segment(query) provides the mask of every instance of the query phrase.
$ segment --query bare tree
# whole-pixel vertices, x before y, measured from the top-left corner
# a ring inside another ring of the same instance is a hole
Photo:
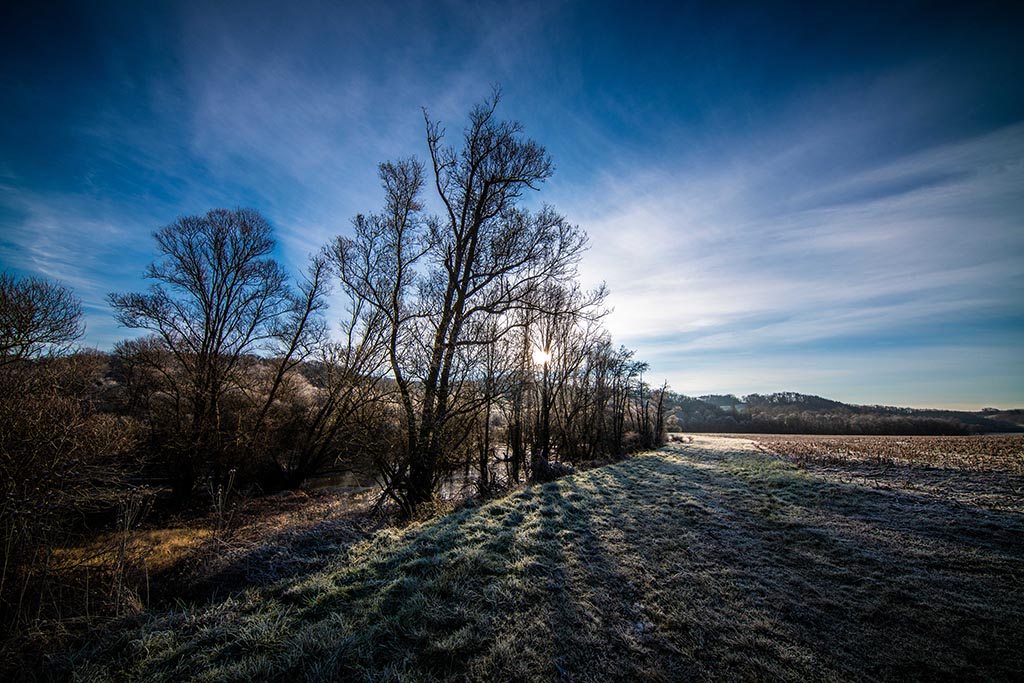
[[[39,356],[48,350],[65,350],[84,333],[80,302],[68,288],[34,277],[18,279],[5,272],[0,274],[0,365]]]
[[[574,278],[576,264],[586,245],[585,234],[547,206],[534,214],[517,206],[525,190],[537,189],[552,173],[552,164],[543,147],[523,137],[519,123],[498,120],[495,113],[499,98],[496,93],[489,101],[473,109],[459,149],[444,145],[445,129],[425,115],[433,184],[443,209],[441,216],[422,218],[419,196],[424,183],[422,166],[414,160],[380,166],[386,197],[384,214],[355,219],[355,238],[339,238],[333,252],[347,293],[379,311],[387,321],[391,363],[405,417],[407,460],[393,475],[390,491],[407,511],[430,499],[441,475],[445,449],[463,437],[464,417],[479,406],[460,402],[468,368],[466,348],[488,342],[469,334],[475,320],[529,306],[529,293],[545,282]]]
[[[183,409],[187,411],[186,440],[178,457],[176,492],[184,498],[190,495],[197,478],[196,465],[201,459],[214,460],[221,450],[221,405],[243,356],[256,351],[262,344],[281,335],[280,325],[294,306],[283,267],[271,257],[274,246],[270,225],[258,212],[248,209],[226,210],[218,209],[201,216],[182,217],[154,233],[161,258],[148,266],[145,276],[155,281],[147,293],[111,294],[109,298],[120,323],[126,327],[146,329],[156,334],[181,370]]]
[[[536,432],[537,438],[531,460],[531,467],[535,480],[539,471],[547,471],[552,452],[552,410],[557,410],[559,402],[566,408],[565,394],[570,390],[585,392],[585,388],[579,385],[573,386],[573,380],[586,358],[590,346],[600,338],[599,328],[596,324],[607,312],[600,308],[608,292],[604,286],[588,292],[582,291],[575,282],[568,285],[553,281],[540,289],[532,299],[535,305],[535,321],[531,329],[532,344],[542,362],[540,410]],[[559,438],[564,442],[566,431],[564,423]]]
[[[292,416],[283,429],[276,430],[276,443],[271,452],[271,460],[280,479],[287,487],[297,485],[313,474],[356,469],[369,470],[375,465],[385,471],[388,466],[388,454],[395,439],[395,424],[391,386],[386,380],[383,326],[378,315],[364,315],[364,308],[357,302],[348,309],[349,317],[341,324],[342,340],[317,344],[316,353],[298,366],[308,389],[281,401]]]
[[[326,254],[320,253],[311,258],[307,274],[299,286],[298,293],[288,295],[292,298],[290,309],[282,319],[276,322],[272,337],[271,349],[277,360],[273,377],[260,405],[255,422],[250,431],[250,440],[258,439],[264,427],[268,415],[288,376],[323,346],[327,337],[326,325],[321,313],[326,307],[325,297],[328,293],[328,260]]]

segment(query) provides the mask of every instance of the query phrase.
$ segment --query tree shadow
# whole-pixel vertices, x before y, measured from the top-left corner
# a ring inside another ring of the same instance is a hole
[[[212,567],[197,576],[190,572],[197,560],[192,560],[184,567],[173,566],[160,575],[154,576],[154,587],[166,581],[168,585],[153,592],[153,606],[186,603],[197,605],[215,601],[251,589],[263,589],[301,574],[319,571],[329,566],[347,553],[352,546],[363,541],[371,534],[387,525],[387,518],[359,509],[332,514],[330,518],[311,524],[302,524],[287,520],[285,525],[254,539],[213,538],[207,541],[197,554],[199,561]]]
[[[665,451],[538,486],[407,529],[384,531],[318,561],[317,567],[207,607],[158,617],[143,637],[120,641],[120,655],[111,660],[143,677],[188,678],[202,674],[210,677],[291,680],[511,680],[841,679],[1006,677],[1022,665],[1022,602],[1016,590],[1024,547],[1020,516],[992,513],[972,538],[960,538],[980,517],[966,508],[936,506],[923,518],[921,502],[912,496],[821,480],[760,453],[723,457]]]
[[[938,502],[912,493],[887,491],[821,480],[764,456],[737,454],[734,461],[684,452],[654,456],[627,471],[608,467],[607,475],[635,487],[637,476],[660,490],[661,504],[676,510],[680,520],[690,519],[688,549],[675,555],[692,567],[707,566],[730,576],[716,588],[733,606],[731,619],[753,627],[743,613],[752,609],[777,615],[768,619],[791,640],[790,648],[820,659],[823,666],[837,666],[842,677],[945,677],[985,672],[998,678],[1020,666],[1024,607],[1016,589],[1024,548],[1024,521],[1019,514],[984,511]],[[622,510],[624,524],[637,523],[633,505]],[[674,561],[661,557],[659,565]]]

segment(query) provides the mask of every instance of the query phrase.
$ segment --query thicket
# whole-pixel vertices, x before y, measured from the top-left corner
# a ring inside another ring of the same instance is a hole
[[[85,352],[62,355],[82,332],[80,305],[69,289],[33,278],[19,279],[4,273],[0,281],[0,524],[0,631],[9,633],[30,629],[46,620],[108,610],[121,611],[137,600],[125,577],[136,568],[122,547],[108,547],[100,564],[95,557],[62,555],[62,550],[79,538],[91,520],[123,530],[137,520],[146,495],[131,479],[138,464],[138,426],[131,418],[104,409],[101,388],[106,362],[104,354]],[[91,581],[92,587],[76,585]]]

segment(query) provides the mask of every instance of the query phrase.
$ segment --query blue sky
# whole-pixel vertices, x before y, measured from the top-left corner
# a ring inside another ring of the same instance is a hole
[[[211,3],[87,3],[7,8],[0,24],[0,263],[7,270],[53,278],[73,287],[86,306],[89,344],[105,349],[130,332],[118,329],[105,302],[106,292],[142,289],[142,269],[154,256],[151,232],[177,217],[219,206],[252,206],[274,224],[282,258],[294,272],[329,237],[347,231],[352,215],[378,209],[377,162],[425,152],[421,106],[457,133],[470,106],[501,85],[504,112],[549,149],[558,170],[532,203],[548,202],[588,231],[593,245],[580,270],[585,283],[607,282],[612,291],[609,326],[616,338],[651,363],[651,377],[687,394],[796,390],[853,402],[957,407],[1024,406],[1024,61],[1021,14],[1006,3],[888,3],[875,9],[862,3],[801,5],[571,2]]]

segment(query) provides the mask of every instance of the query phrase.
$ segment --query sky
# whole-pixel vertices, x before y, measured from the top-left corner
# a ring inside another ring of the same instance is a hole
[[[105,298],[109,292],[142,291],[144,266],[156,256],[152,232],[179,217],[219,207],[253,207],[274,226],[280,259],[296,274],[310,253],[349,228],[352,215],[377,211],[383,201],[375,169],[381,160],[427,155],[422,110],[460,133],[470,107],[501,87],[501,112],[548,149],[557,171],[527,205],[549,204],[588,232],[592,246],[580,266],[584,284],[608,283],[611,333],[650,364],[649,378],[685,394],[799,391],[855,403],[964,408],[1024,406],[1024,23],[1015,3],[641,3],[555,2],[7,3],[0,18],[0,266],[11,273],[58,279],[82,298],[87,328],[84,343],[104,350],[135,332],[117,327]]]

